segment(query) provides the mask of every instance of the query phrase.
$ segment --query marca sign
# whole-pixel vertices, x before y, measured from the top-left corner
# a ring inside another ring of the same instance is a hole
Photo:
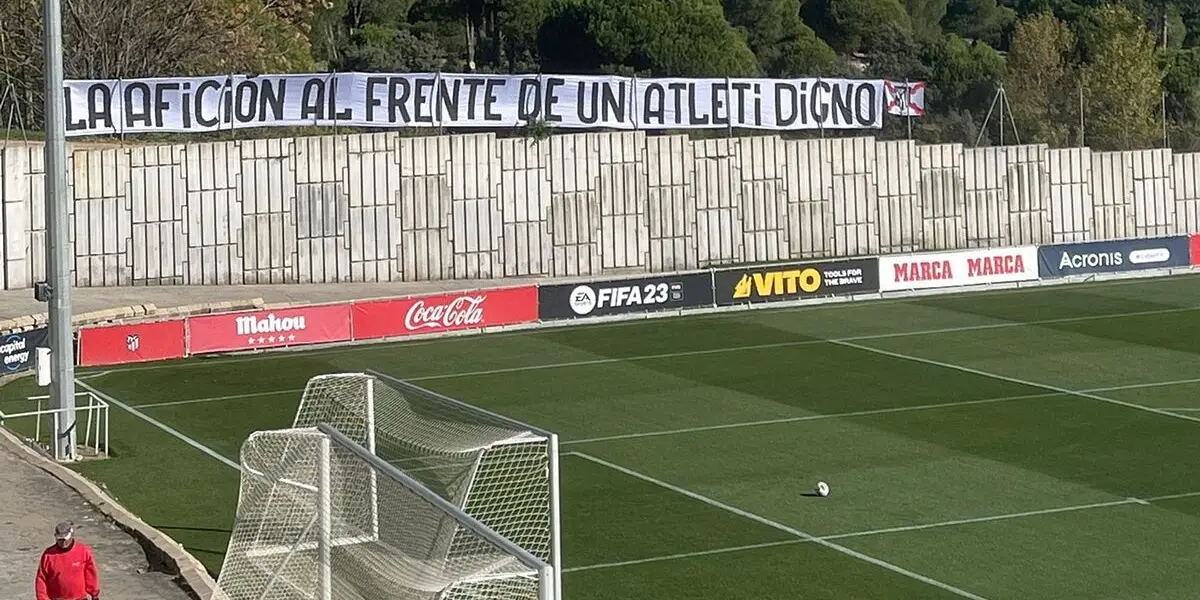
[[[444,294],[406,298],[357,302],[353,306],[351,315],[355,339],[366,339],[440,333],[532,322],[537,320],[537,289],[534,285],[525,287]]]
[[[891,256],[884,256],[879,259],[880,291],[896,291],[1031,281],[1038,278],[1037,255],[1037,246],[971,250],[954,252]]]
[[[198,316],[188,318],[189,339],[188,344],[189,353],[193,354],[344,341],[351,340],[350,304],[339,304],[275,310]]]

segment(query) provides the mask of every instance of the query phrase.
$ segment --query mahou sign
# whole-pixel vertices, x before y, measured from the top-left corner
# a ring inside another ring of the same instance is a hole
[[[985,249],[954,252],[880,257],[880,291],[895,291],[1030,281],[1038,278],[1037,246]]]
[[[350,316],[350,304],[340,304],[276,310],[197,316],[188,318],[189,338],[189,354],[246,350],[307,344],[347,341],[351,339]]]
[[[449,332],[534,322],[538,317],[538,295],[536,286],[446,294],[397,299],[360,302],[353,305],[351,317],[355,339],[366,339]]]

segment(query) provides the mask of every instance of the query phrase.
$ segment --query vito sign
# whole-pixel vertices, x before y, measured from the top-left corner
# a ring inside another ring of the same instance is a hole
[[[499,128],[524,126],[537,121],[564,129],[674,129],[739,128],[777,130],[858,129],[881,128],[886,101],[883,80],[825,79],[638,79],[613,76],[336,73],[332,74],[190,77],[120,80],[72,80],[66,82],[68,136],[152,132],[200,132],[274,126],[441,127]]]

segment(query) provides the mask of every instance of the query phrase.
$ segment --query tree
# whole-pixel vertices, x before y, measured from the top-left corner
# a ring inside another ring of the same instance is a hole
[[[969,43],[956,35],[947,35],[928,47],[925,52],[925,63],[929,65],[930,71],[929,83],[932,88],[928,100],[940,106],[954,106],[982,114],[987,110],[999,80],[1004,72],[1004,60],[994,49],[982,42]]]
[[[905,7],[911,19],[914,38],[922,42],[933,42],[939,39],[942,33],[941,21],[946,16],[948,7],[948,0],[905,0]]]
[[[1006,33],[1016,21],[1016,12],[1011,8],[997,4],[996,0],[950,0],[945,17],[942,22],[946,30],[964,38],[981,40],[995,47],[1001,47]]]
[[[762,72],[769,77],[794,77],[835,74],[839,69],[841,62],[834,51],[800,18],[800,0],[723,0],[724,12],[729,23],[743,32]]]
[[[1069,27],[1048,11],[1024,19],[1017,23],[1014,29],[1011,46],[1007,59],[1005,85],[1014,120],[1024,140],[1061,146],[1071,143],[1071,116],[1078,113],[1071,109],[1076,105],[1077,94],[1063,92],[1077,89],[1070,57],[1076,43],[1076,37]]]
[[[879,39],[886,39],[886,44],[893,44],[897,38],[912,37],[913,27],[911,18],[899,0],[812,0],[804,8],[804,19],[813,26],[814,30],[837,51],[844,54],[862,53],[868,54],[880,49]]]
[[[680,77],[750,76],[760,73],[757,61],[741,33],[728,24],[719,0],[580,0],[555,6],[554,17],[543,28],[538,50],[548,63],[573,72],[631,72]]]
[[[1105,5],[1088,10],[1087,21],[1092,25],[1090,38],[1084,40],[1089,61],[1083,70],[1083,80],[1086,97],[1087,139],[1089,146],[1107,149],[1132,149],[1151,144],[1159,134],[1158,109],[1162,100],[1163,74],[1156,57],[1154,36],[1145,26],[1142,19],[1121,5]]]

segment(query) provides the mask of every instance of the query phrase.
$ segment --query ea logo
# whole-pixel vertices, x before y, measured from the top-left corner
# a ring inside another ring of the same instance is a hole
[[[576,286],[571,292],[569,301],[572,311],[578,315],[587,315],[595,309],[597,302],[597,296],[595,291],[589,286]]]

